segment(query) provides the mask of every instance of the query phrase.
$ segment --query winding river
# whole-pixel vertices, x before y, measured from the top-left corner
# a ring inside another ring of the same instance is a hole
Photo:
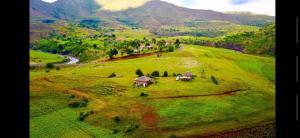
[[[76,57],[66,56],[69,60],[67,63],[62,63],[65,64],[75,64],[80,61],[78,60],[80,59],[74,58]]]

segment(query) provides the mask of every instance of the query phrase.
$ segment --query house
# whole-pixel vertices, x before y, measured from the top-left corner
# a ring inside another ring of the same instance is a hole
[[[188,72],[186,72],[182,77],[181,75],[176,77],[177,82],[178,80],[185,81],[190,81],[193,77],[192,73]]]
[[[137,86],[141,86],[145,87],[152,83],[154,81],[150,78],[145,76],[141,76],[141,77],[135,79],[135,85]]]

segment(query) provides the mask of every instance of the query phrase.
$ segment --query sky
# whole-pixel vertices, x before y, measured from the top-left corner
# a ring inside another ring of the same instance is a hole
[[[275,16],[275,0],[162,0],[160,1],[165,1],[174,4],[178,6],[185,7],[193,9],[204,9],[217,11],[221,12],[238,11],[247,11],[259,14],[263,14],[268,15]],[[58,0],[42,0],[48,2],[53,2]],[[129,0],[132,1],[136,1],[134,0]],[[115,0],[110,0],[113,1]]]

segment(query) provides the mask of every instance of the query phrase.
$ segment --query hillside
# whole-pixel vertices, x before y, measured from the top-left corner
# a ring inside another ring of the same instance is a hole
[[[117,11],[103,10],[99,4],[94,0],[59,0],[53,3],[46,3],[39,0],[30,0],[31,17],[44,17],[51,18],[72,20],[91,17],[95,17],[101,19],[107,19],[111,21],[115,21],[121,24],[133,24],[141,27],[148,28],[158,27],[162,25],[183,25],[187,22],[197,20],[215,20],[228,21],[234,23],[246,25],[253,25],[260,26],[266,23],[274,21],[274,17],[262,15],[229,14],[222,13],[209,10],[198,10],[179,7],[175,5],[157,0],[153,0],[146,3],[142,6],[135,8],[130,8],[126,10]]]

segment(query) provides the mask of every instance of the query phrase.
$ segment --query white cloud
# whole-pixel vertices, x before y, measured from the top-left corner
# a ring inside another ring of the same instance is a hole
[[[42,0],[42,1],[51,3],[56,1],[58,0]]]
[[[205,9],[218,11],[222,12],[235,11],[249,11],[254,13],[270,15],[275,16],[275,0],[257,0],[242,4],[234,5],[231,2],[231,0],[163,0],[161,1],[166,1],[170,3],[172,3],[179,6],[186,7],[194,9]],[[188,2],[192,3],[193,4],[188,4]]]

